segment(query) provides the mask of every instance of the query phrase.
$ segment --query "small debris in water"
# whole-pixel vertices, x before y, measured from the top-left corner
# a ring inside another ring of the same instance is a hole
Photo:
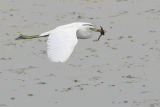
[[[5,104],[0,104],[0,107],[7,107],[7,105]]]
[[[117,85],[108,85],[113,87]]]
[[[78,82],[78,80],[74,80],[74,82]]]
[[[122,76],[122,78],[137,78],[131,75],[126,75],[128,76]]]
[[[78,19],[82,19],[82,16],[78,15],[80,16],[77,16]]]
[[[1,57],[0,60],[11,60],[12,58],[11,57],[5,58],[7,57]]]
[[[143,83],[142,87],[146,87],[145,83],[144,85]]]
[[[124,103],[128,103],[127,99],[126,101],[125,99]]]
[[[28,96],[33,96],[33,94],[28,94]]]
[[[15,97],[12,97],[9,99],[14,100],[15,100]]]
[[[59,90],[57,89],[53,90],[56,92]]]
[[[121,36],[117,39],[120,40],[124,38],[125,37]]]
[[[107,42],[105,42],[105,44],[110,44]]]
[[[125,58],[133,58],[133,56],[128,56]]]
[[[71,88],[67,88],[67,90],[71,90]]]
[[[95,18],[90,17],[92,18],[88,18],[92,20]]]
[[[128,36],[128,38],[132,38],[132,36]]]
[[[84,57],[90,57],[88,55]]]
[[[13,16],[13,14],[10,14],[10,16]]]
[[[137,42],[135,40],[131,40],[131,42]]]
[[[102,71],[98,70],[96,71],[99,73],[104,73]]]
[[[84,90],[84,88],[80,88],[80,90]]]
[[[46,84],[46,82],[38,82],[38,84]]]
[[[60,92],[67,92],[72,90],[72,87],[67,87],[69,88],[62,88],[64,89]]]
[[[113,50],[116,50],[118,48],[112,47]]]

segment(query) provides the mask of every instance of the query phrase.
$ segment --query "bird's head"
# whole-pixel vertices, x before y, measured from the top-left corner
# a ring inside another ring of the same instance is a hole
[[[105,31],[101,25],[100,28],[98,28],[93,25],[89,23],[84,23],[82,24],[81,25],[78,30],[77,33],[77,37],[83,39],[85,39],[91,37],[91,32],[100,32],[100,36],[98,37],[98,41],[102,35],[105,35]]]
[[[105,31],[106,32],[101,25],[100,28],[97,28],[91,24],[85,24],[82,26],[84,26],[90,30],[90,31],[99,32],[100,32],[100,34],[98,38],[98,40],[99,40],[101,36],[105,35]]]

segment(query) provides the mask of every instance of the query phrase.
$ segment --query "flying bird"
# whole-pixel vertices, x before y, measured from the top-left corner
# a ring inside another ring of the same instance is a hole
[[[87,39],[91,37],[92,36],[92,32],[100,32],[100,34],[97,40],[98,40],[102,37],[101,36],[105,34],[105,32],[102,27],[101,25],[99,30],[94,25],[90,23],[80,22],[76,22],[74,23],[68,24],[56,27],[56,28],[47,32],[42,33],[39,35],[26,35],[20,34],[19,37],[16,38],[16,40],[23,39],[30,39],[44,37],[48,37],[47,44],[47,53],[50,60],[54,62],[63,62],[67,61],[67,60],[71,55],[75,47],[78,42],[78,39]]]

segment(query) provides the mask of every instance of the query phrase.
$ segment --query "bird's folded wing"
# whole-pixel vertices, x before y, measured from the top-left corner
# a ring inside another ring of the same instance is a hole
[[[76,31],[74,30],[62,30],[60,31],[56,31],[49,34],[51,35],[49,35],[47,43],[48,47],[47,52],[49,59],[54,62],[64,62],[69,58],[73,51],[78,41],[76,35]]]

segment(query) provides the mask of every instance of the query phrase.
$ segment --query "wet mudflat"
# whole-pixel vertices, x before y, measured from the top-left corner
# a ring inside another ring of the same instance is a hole
[[[160,67],[160,1],[158,0],[24,0],[1,0],[0,3],[0,79],[0,107],[83,107],[153,107],[160,107],[160,87],[159,83]],[[20,34],[26,34],[30,35],[37,34],[47,31],[56,27],[57,26],[75,21],[90,22],[98,26],[102,25],[107,31],[105,36],[101,37],[100,41],[95,41],[98,36],[96,33],[92,39],[84,40],[80,40],[70,59],[65,63],[53,63],[48,60],[46,53],[46,42],[47,38],[40,38],[28,40],[14,40]]]

